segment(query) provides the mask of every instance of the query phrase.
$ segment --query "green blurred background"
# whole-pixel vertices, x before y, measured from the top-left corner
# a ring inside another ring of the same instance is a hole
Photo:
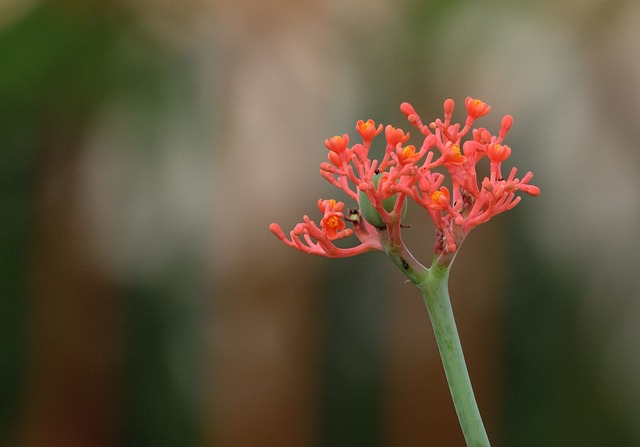
[[[440,116],[444,98],[479,97],[493,107],[481,124],[496,131],[503,114],[513,114],[515,123],[507,141],[521,173],[532,170],[543,193],[473,232],[462,249],[451,276],[453,305],[478,401],[494,446],[640,446],[640,244],[636,233],[640,225],[640,32],[640,3],[630,0],[499,1],[443,0],[266,1],[254,0],[2,0],[0,10],[0,446],[463,446],[426,312],[419,295],[382,255],[370,254],[352,259],[330,260],[302,255],[281,245],[267,230],[273,220],[288,229],[335,191],[316,173],[325,156],[324,138],[353,131],[358,118],[407,127],[398,106],[409,100],[427,122]],[[424,211],[409,209],[407,242],[421,260],[428,260],[434,233]]]

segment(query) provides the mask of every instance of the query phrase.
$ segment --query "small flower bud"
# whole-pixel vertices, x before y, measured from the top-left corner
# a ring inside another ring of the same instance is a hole
[[[444,101],[444,114],[445,120],[448,124],[452,116],[454,109],[455,104],[453,100],[449,98]]]
[[[412,105],[407,102],[403,102],[400,107],[401,112],[406,116],[409,122],[413,125],[415,125],[420,122],[420,119]]]
[[[483,128],[477,128],[479,129],[474,129],[472,132],[473,140],[479,142],[477,143],[485,144],[489,144],[491,141],[491,135],[489,131],[487,129]]]
[[[512,116],[508,115],[507,115],[503,117],[499,134],[500,141],[506,137],[506,135],[512,126],[513,122],[513,120]]]

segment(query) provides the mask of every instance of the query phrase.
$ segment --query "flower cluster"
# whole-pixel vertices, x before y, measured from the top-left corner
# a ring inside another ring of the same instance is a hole
[[[513,123],[512,116],[503,117],[497,137],[484,128],[472,128],[475,121],[490,112],[490,106],[479,100],[467,97],[465,104],[467,116],[464,124],[451,122],[455,103],[449,98],[444,103],[444,118],[425,125],[412,106],[405,102],[399,107],[410,123],[422,136],[422,144],[418,147],[408,143],[410,133],[390,125],[375,124],[373,120],[357,121],[356,130],[362,141],[351,145],[349,135],[336,136],[324,141],[328,151],[328,161],[321,164],[320,173],[329,182],[346,193],[359,207],[345,211],[344,203],[333,200],[319,200],[318,206],[323,216],[319,226],[307,216],[286,236],[278,224],[271,224],[270,230],[287,245],[308,253],[330,257],[345,257],[373,250],[390,251],[390,248],[403,246],[400,235],[407,199],[414,201],[428,212],[436,227],[436,244],[434,250],[441,263],[450,263],[465,237],[473,228],[500,213],[513,208],[522,198],[515,193],[521,191],[536,197],[540,192],[539,188],[528,183],[534,175],[528,171],[521,179],[516,178],[517,170],[513,167],[505,178],[502,172],[502,163],[511,155],[511,148],[502,143]],[[369,157],[372,141],[385,130],[386,148],[380,160]],[[333,242],[353,235],[357,237],[359,244],[349,248],[340,248]],[[489,161],[489,175],[479,180],[476,166],[485,156]],[[450,189],[443,185],[446,175],[450,176]]]

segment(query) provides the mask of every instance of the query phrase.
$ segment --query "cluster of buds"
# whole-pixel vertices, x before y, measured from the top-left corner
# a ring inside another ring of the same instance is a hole
[[[485,128],[472,128],[474,121],[490,112],[490,106],[479,100],[468,97],[465,102],[467,117],[463,125],[451,121],[454,109],[454,101],[448,98],[444,103],[444,120],[438,119],[426,126],[410,104],[405,102],[400,107],[402,112],[422,136],[422,144],[418,147],[408,144],[409,133],[389,125],[376,125],[373,120],[357,121],[356,130],[362,141],[349,146],[349,135],[336,136],[324,141],[328,151],[328,161],[321,164],[320,173],[329,182],[346,193],[359,207],[345,210],[345,204],[334,200],[319,200],[318,206],[323,216],[319,226],[307,216],[286,236],[278,224],[271,224],[270,230],[286,244],[304,252],[329,257],[345,257],[373,250],[388,251],[403,246],[401,238],[402,221],[409,198],[428,212],[436,227],[436,242],[434,251],[441,264],[451,263],[461,243],[473,228],[500,213],[513,208],[522,198],[516,194],[519,190],[536,197],[540,192],[539,188],[530,184],[533,174],[529,171],[520,179],[516,177],[517,171],[514,167],[505,178],[502,173],[502,163],[511,155],[511,148],[502,142],[513,124],[513,118],[507,115],[502,120],[498,135],[493,135]],[[372,142],[384,130],[386,149],[380,160],[368,158]],[[479,180],[475,165],[486,156],[489,161],[489,176]],[[348,248],[340,247],[333,242],[355,235],[360,243]],[[444,185],[446,174],[450,177],[449,188]]]

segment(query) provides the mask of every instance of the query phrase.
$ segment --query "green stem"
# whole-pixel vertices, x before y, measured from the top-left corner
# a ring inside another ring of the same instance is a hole
[[[448,275],[456,253],[435,256],[431,267],[427,269],[414,258],[403,243],[400,234],[400,224],[380,232],[381,241],[386,254],[421,291],[430,316],[451,394],[461,427],[468,447],[489,447],[490,445],[474,396],[454,318],[448,291]]]
[[[482,447],[490,445],[473,392],[454,318],[448,290],[448,283],[449,267],[435,263],[416,285],[421,291],[429,313],[452,397],[454,404],[467,446]]]

